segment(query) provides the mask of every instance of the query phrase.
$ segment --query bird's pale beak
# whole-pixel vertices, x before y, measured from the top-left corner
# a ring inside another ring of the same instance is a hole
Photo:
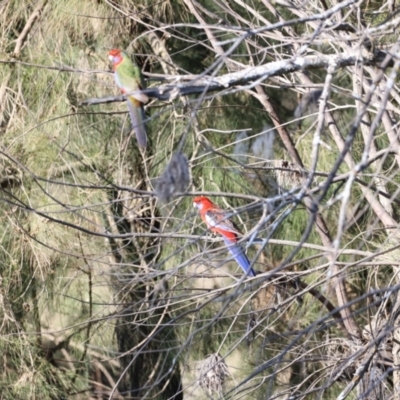
[[[110,55],[108,57],[110,61],[113,61],[113,57],[114,56]]]

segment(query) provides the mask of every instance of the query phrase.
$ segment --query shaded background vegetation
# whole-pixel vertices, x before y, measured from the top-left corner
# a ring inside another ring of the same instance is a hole
[[[387,399],[400,397],[398,199],[400,162],[398,132],[399,103],[397,26],[399,17],[392,2],[282,2],[226,0],[123,1],[36,1],[7,0],[0,2],[0,182],[1,189],[0,260],[0,351],[2,362],[0,399],[137,399],[230,398],[285,399],[344,398]],[[147,106],[149,146],[145,153],[138,150],[124,102],[109,99],[118,96],[106,54],[111,48],[122,48],[138,61],[150,89],[165,85],[179,87],[237,72],[238,79],[221,90],[192,93],[161,100],[154,96]],[[248,240],[254,234],[265,241],[251,244],[247,251],[259,275],[246,282],[218,239],[205,230],[192,206],[192,195],[205,194],[226,209],[235,210],[235,218]],[[155,195],[155,186],[175,151],[188,157],[190,186],[168,183],[175,196],[164,203]],[[275,73],[255,78],[250,75],[255,67],[282,60]],[[306,67],[288,74],[289,66],[301,59]],[[316,68],[317,59],[330,56],[328,64]],[[339,62],[351,54],[355,57],[344,66]],[[96,104],[88,99],[105,99]]]

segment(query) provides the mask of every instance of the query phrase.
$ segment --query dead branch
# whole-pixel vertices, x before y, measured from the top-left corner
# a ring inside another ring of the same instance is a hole
[[[29,33],[34,25],[35,21],[39,18],[42,12],[48,1],[49,0],[42,0],[36,7],[35,9],[27,21],[24,28],[19,36],[16,41],[16,44],[14,49],[13,54],[15,57],[19,57],[20,53]]]

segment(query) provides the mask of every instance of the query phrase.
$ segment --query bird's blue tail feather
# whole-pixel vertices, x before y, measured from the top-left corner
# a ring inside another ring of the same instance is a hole
[[[242,269],[245,273],[247,275],[251,277],[255,277],[256,275],[254,271],[250,266],[251,264],[243,249],[237,244],[225,238],[224,237],[224,241],[228,248],[231,253]]]
[[[134,129],[139,147],[144,148],[147,146],[147,138],[144,121],[145,119],[144,109],[143,106],[138,107],[132,102],[132,98],[128,97],[127,101],[129,113],[131,118],[132,128]]]

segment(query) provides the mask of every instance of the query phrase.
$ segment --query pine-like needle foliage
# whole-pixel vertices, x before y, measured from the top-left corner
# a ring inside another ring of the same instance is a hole
[[[399,328],[399,166],[397,123],[399,111],[397,15],[392,2],[297,2],[181,0],[154,2],[68,0],[27,2],[12,0],[0,2],[0,264],[0,353],[2,357],[1,399],[166,399],[247,398],[290,399],[338,398],[381,399],[397,398],[400,383]],[[142,67],[150,102],[145,106],[149,144],[147,151],[138,150],[126,106],[114,82],[106,54],[112,48],[124,49]],[[194,195],[206,195],[229,212],[243,234],[240,240],[258,275],[251,279],[245,278],[220,239],[205,229],[191,203]]]

